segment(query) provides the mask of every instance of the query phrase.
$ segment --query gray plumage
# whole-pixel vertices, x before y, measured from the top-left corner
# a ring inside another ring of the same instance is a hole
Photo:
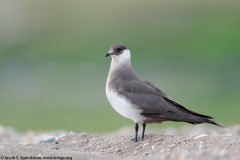
[[[125,65],[116,72],[112,74],[110,85],[115,90],[121,95],[127,98],[134,104],[143,110],[142,115],[147,117],[146,123],[159,122],[170,120],[173,121],[179,121],[191,123],[195,124],[198,123],[202,123],[206,122],[208,123],[217,124],[212,121],[212,117],[196,113],[185,108],[176,102],[172,100],[162,91],[158,88],[154,86],[151,82],[144,80],[137,75],[135,71],[133,71],[131,67],[127,65]]]
[[[132,69],[130,59],[129,57],[129,62],[127,58],[125,62],[121,62],[122,64],[117,67],[113,67],[112,64],[109,73],[107,87],[125,98],[130,101],[131,104],[141,110],[141,114],[144,118],[143,123],[160,123],[164,121],[172,121],[185,122],[194,124],[205,123],[210,123],[218,126],[222,126],[213,121],[212,117],[205,115],[197,113],[187,109],[173,100],[168,97],[164,92],[155,86],[150,82],[143,79]],[[122,54],[127,54],[123,52],[128,48],[122,45],[114,45],[111,49],[111,53],[108,53],[107,56],[112,56],[112,63],[120,63],[118,57]]]

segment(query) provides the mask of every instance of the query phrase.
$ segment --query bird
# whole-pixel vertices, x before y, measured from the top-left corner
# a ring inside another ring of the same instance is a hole
[[[172,99],[164,92],[149,81],[145,80],[138,75],[131,65],[131,53],[129,49],[124,45],[120,44],[116,44],[109,48],[111,49],[106,53],[105,57],[111,57],[111,62],[106,84],[106,95],[109,102],[116,112],[125,117],[134,121],[135,125],[135,137],[132,139],[136,142],[138,142],[138,137],[139,123],[143,126],[141,139],[144,140],[146,124],[155,123],[161,123],[166,121],[185,122],[193,124],[209,123],[217,126],[222,127],[221,125],[213,121],[213,117],[197,113],[186,108]]]

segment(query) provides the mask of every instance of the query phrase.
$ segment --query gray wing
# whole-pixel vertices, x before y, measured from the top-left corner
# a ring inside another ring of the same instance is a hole
[[[128,99],[134,104],[140,107],[143,111],[143,113],[161,113],[159,114],[165,113],[171,111],[176,111],[176,108],[167,101],[166,98],[168,98],[166,94],[158,88],[156,87],[151,83],[147,81],[131,80],[133,81],[123,81],[123,83],[124,84],[118,85],[122,87],[118,89],[119,93]]]
[[[211,119],[212,117],[200,114],[197,113],[187,109],[181,105],[176,102],[172,100],[162,91],[158,88],[156,87],[150,82],[142,80],[132,80],[130,81],[122,81],[121,88],[118,88],[119,93],[128,99],[134,104],[138,106],[143,110],[142,115],[143,115],[153,120],[149,120],[151,121],[161,121],[168,120],[179,121],[183,121],[191,123],[202,123],[204,122],[211,123],[211,120],[207,120],[210,118]]]

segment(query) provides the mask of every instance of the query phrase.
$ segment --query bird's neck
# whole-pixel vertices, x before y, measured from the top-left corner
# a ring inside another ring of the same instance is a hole
[[[110,71],[121,69],[127,68],[131,68],[131,63],[130,59],[124,59],[124,60],[116,58],[113,57],[111,62]]]
[[[120,78],[125,78],[120,75],[125,75],[121,73],[125,72],[126,73],[132,72],[131,64],[130,60],[128,61],[122,61],[121,63],[117,62],[113,59],[112,58],[110,69],[109,71],[107,80],[107,84],[112,81],[116,81],[114,80]]]

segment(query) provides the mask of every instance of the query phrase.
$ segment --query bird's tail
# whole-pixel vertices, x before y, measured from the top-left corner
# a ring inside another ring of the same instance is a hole
[[[211,119],[203,118],[201,119],[203,120],[199,120],[195,122],[194,121],[190,121],[187,123],[197,124],[204,123],[208,123],[218,126],[222,128],[225,128],[223,126],[217,123]],[[199,118],[198,117],[198,119],[199,119]]]
[[[167,113],[162,115],[161,114],[162,118],[166,118],[168,120],[183,122],[191,123],[192,124],[209,123],[223,128],[223,126],[213,121],[213,117],[197,113],[187,109],[181,105],[174,101],[168,98],[164,97],[165,99],[177,108],[178,108],[179,112],[177,113]]]

